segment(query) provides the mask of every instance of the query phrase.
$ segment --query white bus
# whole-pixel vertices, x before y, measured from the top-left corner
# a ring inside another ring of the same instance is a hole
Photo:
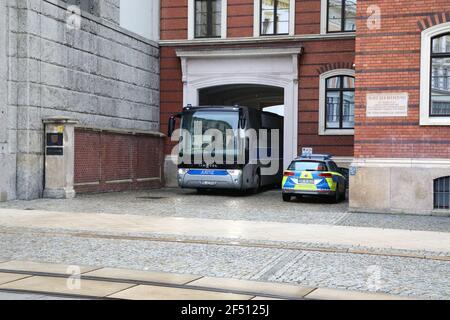
[[[181,188],[192,188],[201,191],[205,189],[232,189],[257,193],[262,186],[276,185],[280,186],[283,172],[283,117],[276,114],[242,106],[207,106],[195,107],[189,106],[184,108],[182,112],[170,117],[169,122],[169,137],[174,133],[177,118],[181,119],[180,128],[180,140],[178,146],[178,183]]]

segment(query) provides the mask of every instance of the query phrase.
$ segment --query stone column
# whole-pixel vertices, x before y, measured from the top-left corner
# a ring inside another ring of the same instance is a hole
[[[75,198],[75,192],[73,187],[74,183],[74,146],[75,125],[79,122],[72,119],[61,117],[55,117],[44,119],[45,129],[45,181],[44,198],[63,199]]]

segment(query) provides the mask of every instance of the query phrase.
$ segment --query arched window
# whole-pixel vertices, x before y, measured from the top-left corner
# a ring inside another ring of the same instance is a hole
[[[355,85],[354,70],[334,70],[321,75],[320,88],[320,108],[319,133],[323,135],[329,134],[330,135],[353,134],[354,132],[355,115],[354,111]]]
[[[434,209],[450,209],[450,176],[446,177],[442,177],[434,180]]]
[[[420,125],[450,125],[450,22],[439,24],[422,31],[421,40],[421,65],[420,88]]]
[[[450,33],[448,34],[442,35],[432,38],[431,66],[432,70],[431,75],[431,84],[430,107],[430,116],[450,116]]]

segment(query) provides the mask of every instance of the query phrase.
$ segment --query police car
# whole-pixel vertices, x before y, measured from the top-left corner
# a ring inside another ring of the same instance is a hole
[[[282,184],[282,193],[283,201],[290,201],[293,196],[311,195],[318,196],[325,196],[331,199],[336,203],[345,199],[347,184],[347,179],[344,175],[344,170],[338,167],[330,155],[313,154],[302,156],[293,160],[284,174]]]

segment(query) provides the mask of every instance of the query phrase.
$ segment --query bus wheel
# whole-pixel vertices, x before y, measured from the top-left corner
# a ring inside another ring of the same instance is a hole
[[[291,200],[291,195],[287,194],[282,194],[282,198],[284,202],[290,202]]]
[[[261,186],[261,178],[259,173],[257,173],[255,177],[256,185],[252,190],[253,195],[254,194],[258,194],[260,192]]]

